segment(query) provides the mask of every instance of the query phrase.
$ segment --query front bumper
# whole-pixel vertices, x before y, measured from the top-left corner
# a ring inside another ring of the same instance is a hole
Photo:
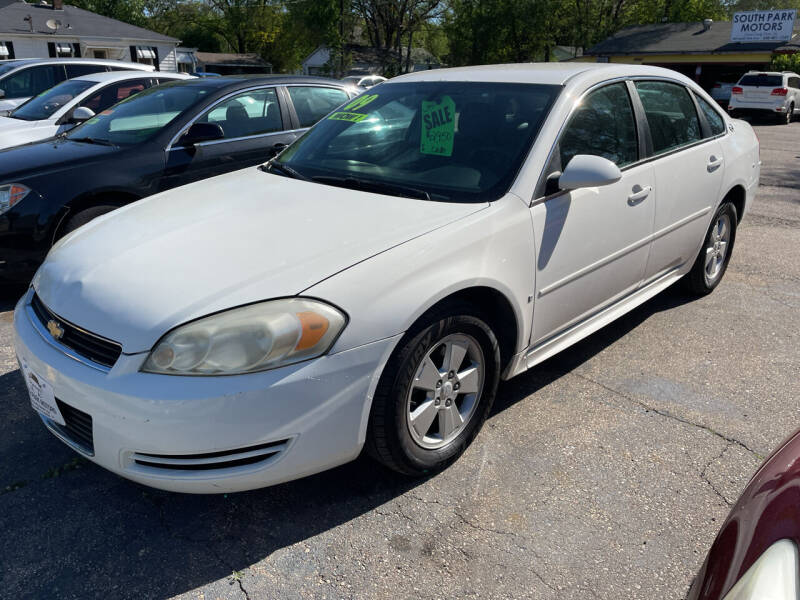
[[[192,493],[234,492],[268,486],[314,473],[355,459],[363,445],[371,398],[382,369],[399,336],[276,370],[239,376],[189,377],[158,375],[138,372],[147,354],[123,355],[107,373],[71,358],[32,324],[29,292],[19,301],[14,314],[15,342],[18,358],[51,384],[58,402],[81,421],[72,431],[86,432],[88,422],[90,446],[70,432],[70,420],[65,429],[43,416],[44,423],[58,437],[92,461],[121,476],[146,485],[167,490]]]

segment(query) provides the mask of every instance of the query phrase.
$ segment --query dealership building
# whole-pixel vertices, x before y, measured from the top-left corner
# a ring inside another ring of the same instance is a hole
[[[735,31],[733,21],[711,21],[684,23],[664,23],[634,26],[623,29],[586,51],[583,57],[575,60],[599,62],[613,62],[662,66],[678,71],[698,81],[703,88],[710,89],[716,81],[735,82],[746,70],[765,70],[775,55],[800,52],[800,32],[793,27],[793,18],[785,24],[784,41],[767,41],[759,38],[777,37],[773,30],[778,25],[738,23]],[[735,39],[752,38],[747,41],[731,41]],[[734,19],[738,18],[748,13],[738,13]]]

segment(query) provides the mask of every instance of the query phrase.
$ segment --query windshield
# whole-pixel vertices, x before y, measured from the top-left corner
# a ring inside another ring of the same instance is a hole
[[[492,201],[505,194],[523,162],[560,87],[546,85],[474,82],[410,82],[384,84],[374,93],[363,94],[327,116],[282,154],[273,171],[334,185],[398,195],[464,202]]]
[[[194,85],[186,85],[181,82],[173,82],[150,88],[126,99],[109,109],[105,110],[69,132],[66,137],[73,140],[98,140],[120,146],[132,145],[140,143],[156,135],[176,118],[209,96],[217,88]]]
[[[95,82],[80,80],[69,80],[59,84],[22,104],[9,115],[14,118],[30,121],[46,119],[78,95],[96,84]]]
[[[782,76],[779,75],[756,74],[758,75],[747,75],[743,76],[738,85],[745,86],[778,87],[782,86]]]

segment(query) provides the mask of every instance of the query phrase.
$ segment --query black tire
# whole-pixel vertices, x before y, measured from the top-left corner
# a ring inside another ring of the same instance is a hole
[[[101,205],[88,208],[80,211],[67,220],[62,231],[62,236],[70,233],[94,219],[118,208],[117,206],[109,205]]]
[[[442,470],[460,456],[475,437],[489,414],[497,391],[501,367],[498,340],[477,309],[469,305],[460,304],[422,318],[403,338],[384,369],[373,399],[367,433],[366,450],[372,457],[391,469],[407,475],[422,476]],[[424,448],[415,441],[409,429],[407,414],[410,389],[423,360],[445,337],[454,335],[466,336],[479,345],[485,365],[482,386],[475,402],[475,407],[460,432],[447,444],[435,449]]]
[[[793,119],[794,104],[792,103],[788,108],[784,123],[788,125],[792,123]]]
[[[690,292],[702,296],[711,293],[721,281],[729,263],[734,248],[738,218],[735,206],[729,202],[723,202],[715,214],[704,238],[703,244],[691,269],[682,280],[685,289]],[[706,267],[707,250],[714,245],[713,240],[714,231],[720,219],[726,217],[731,227],[725,255],[719,268],[713,277],[709,277]]]

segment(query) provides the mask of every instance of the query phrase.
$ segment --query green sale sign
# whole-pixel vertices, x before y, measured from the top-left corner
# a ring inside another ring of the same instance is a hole
[[[456,113],[454,101],[448,96],[443,96],[438,102],[432,101],[422,101],[422,130],[420,144],[420,154],[451,156],[453,151]]]

